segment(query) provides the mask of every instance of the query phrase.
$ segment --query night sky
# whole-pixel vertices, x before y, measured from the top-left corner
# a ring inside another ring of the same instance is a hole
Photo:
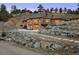
[[[12,4],[13,5],[17,5],[15,6],[19,9],[23,9],[26,8],[32,10],[32,11],[37,10],[37,8],[39,4],[40,3],[4,3],[6,6],[8,11],[12,10],[11,9]],[[41,3],[45,9],[49,8],[53,8],[51,7],[56,8],[65,8],[65,7],[69,9],[73,9],[72,10],[77,8],[77,6],[78,8],[77,3]],[[1,2],[0,4],[1,6]]]

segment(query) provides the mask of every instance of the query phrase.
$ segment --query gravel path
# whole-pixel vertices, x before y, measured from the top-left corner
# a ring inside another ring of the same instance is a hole
[[[41,55],[43,53],[39,53],[25,49],[11,45],[8,43],[4,41],[0,41],[0,55]]]

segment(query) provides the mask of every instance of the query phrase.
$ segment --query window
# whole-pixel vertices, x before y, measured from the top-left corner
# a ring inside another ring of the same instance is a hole
[[[22,27],[23,27],[23,25],[19,25]]]
[[[27,29],[27,26],[22,27],[25,29]]]

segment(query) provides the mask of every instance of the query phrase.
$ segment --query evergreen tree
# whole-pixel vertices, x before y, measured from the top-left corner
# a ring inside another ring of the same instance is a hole
[[[47,7],[47,12],[49,12],[49,9]]]
[[[0,8],[1,6],[0,11],[0,21],[6,21],[11,17],[13,16],[10,14],[9,13],[7,10],[5,5],[3,4],[1,4]]]
[[[38,8],[38,12],[41,13],[46,10],[43,9],[43,7],[40,3],[39,6],[36,8]]]
[[[78,5],[76,6],[78,6],[77,10],[79,11],[79,2]]]
[[[67,12],[67,8],[64,8],[64,12]]]
[[[54,11],[54,8],[51,8],[50,10],[51,12]]]
[[[58,9],[56,7],[55,9],[55,13],[57,13]]]
[[[1,9],[0,7],[1,10],[0,11],[3,12],[7,12],[6,7],[4,4],[1,4]]]
[[[76,14],[79,14],[79,2],[77,6],[78,6],[78,7],[76,11]]]
[[[19,9],[17,9],[16,5],[12,5],[11,10],[11,14],[16,14],[21,13],[21,10]]]
[[[76,5],[79,6],[79,3]]]
[[[67,13],[70,14],[72,14],[73,13],[71,9],[68,9]]]
[[[36,8],[40,9],[43,9],[43,6],[41,4]]]
[[[23,8],[21,12],[24,13],[28,10],[25,8],[24,10]]]
[[[16,5],[12,5],[11,7],[11,11],[16,11],[17,10]]]
[[[61,9],[60,7],[59,12],[62,13],[62,8]]]
[[[76,10],[72,11],[72,14],[79,14],[79,3],[77,4],[78,8]]]
[[[34,13],[38,13],[35,9]]]

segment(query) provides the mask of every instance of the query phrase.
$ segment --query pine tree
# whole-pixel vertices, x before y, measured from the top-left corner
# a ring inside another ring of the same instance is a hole
[[[47,8],[47,12],[49,12],[49,8]]]
[[[71,9],[68,9],[67,13],[70,14],[72,14],[73,13]]]
[[[16,5],[12,5],[11,7],[11,11],[16,11],[17,10]]]
[[[76,14],[79,14],[79,2],[77,6],[78,6],[78,7],[76,11]]]
[[[55,13],[57,13],[58,9],[56,7],[55,9]]]
[[[1,4],[1,6],[0,11],[3,12],[7,12],[6,7],[4,4]]]
[[[50,10],[51,12],[54,11],[54,8],[51,8]]]
[[[21,12],[24,13],[28,10],[25,8],[24,10],[23,8]]]
[[[16,5],[12,5],[11,10],[11,14],[16,14],[21,13],[21,10],[19,9],[17,9]]]
[[[61,9],[60,7],[59,12],[62,13],[62,8]]]
[[[43,9],[43,6],[41,4],[36,8],[40,9]]]
[[[67,12],[67,8],[64,8],[64,12]]]
[[[1,6],[0,11],[0,21],[6,21],[11,17],[13,16],[10,14],[9,13],[7,10],[5,5],[3,4],[1,4],[0,8]]]

